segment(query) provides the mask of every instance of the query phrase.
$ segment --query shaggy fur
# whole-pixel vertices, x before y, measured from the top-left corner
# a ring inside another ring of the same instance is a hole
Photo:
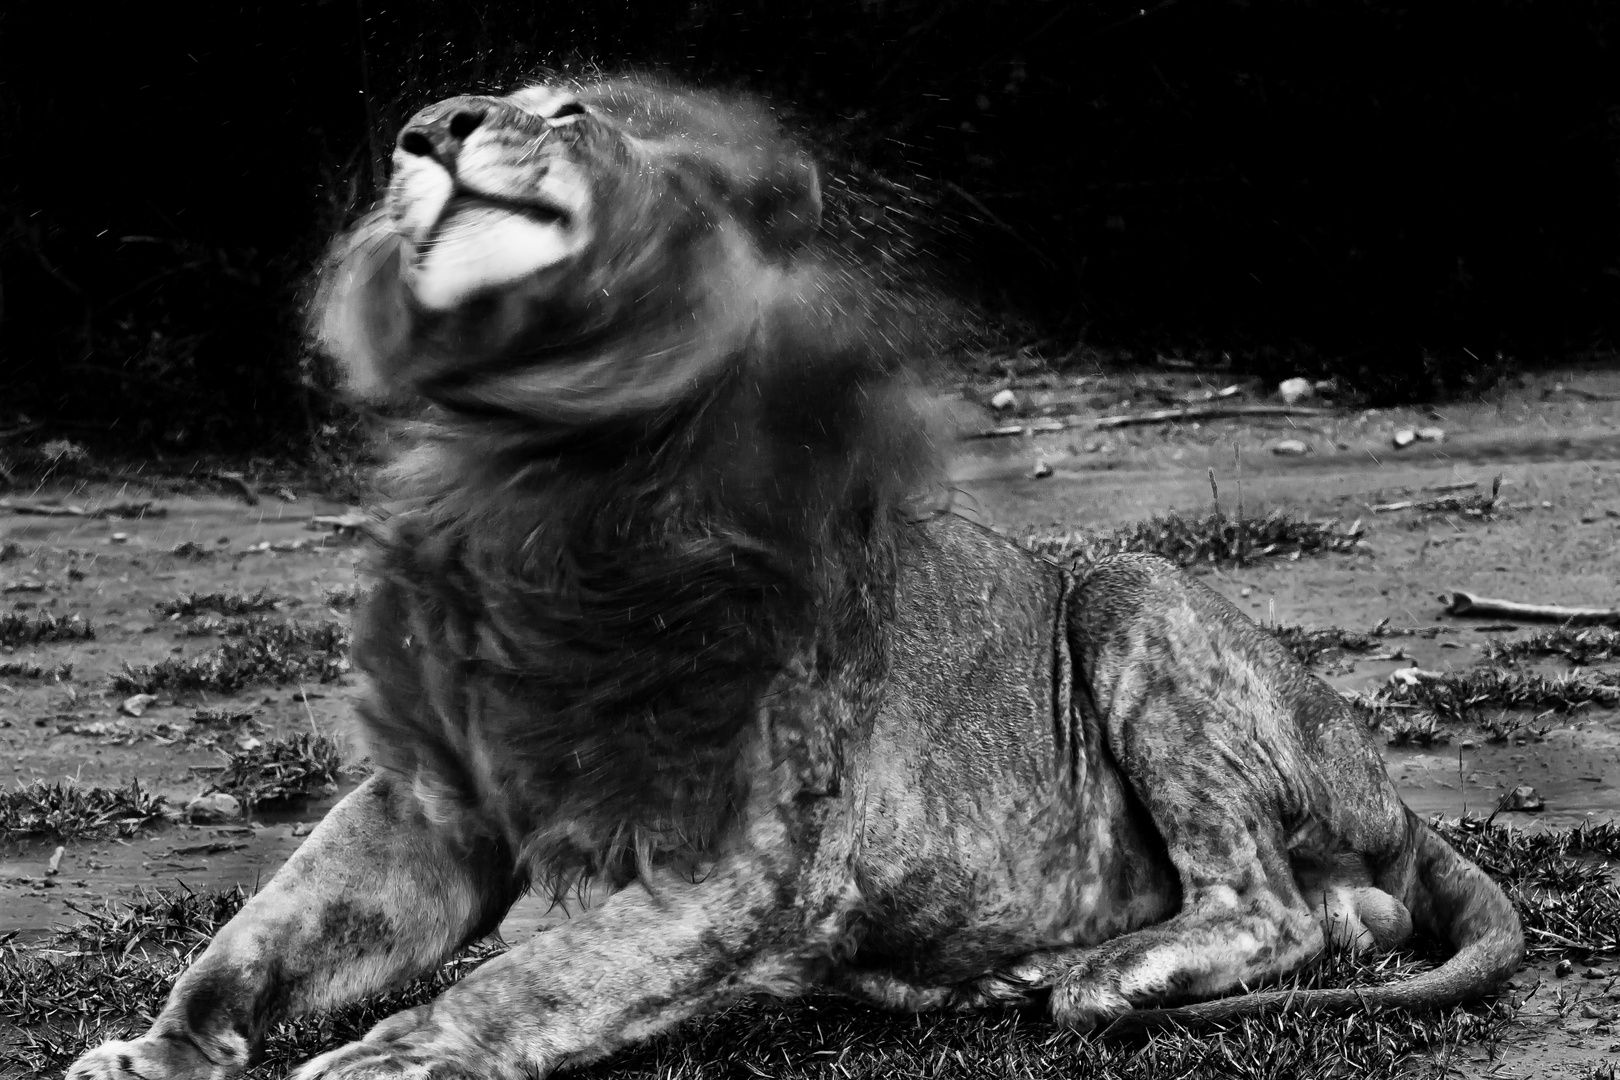
[[[379,214],[341,247],[322,306],[327,341],[374,390],[417,393],[439,406],[414,434],[420,448],[391,470],[395,492],[405,500],[371,569],[381,583],[360,618],[355,657],[378,690],[362,714],[373,757],[414,782],[440,819],[497,831],[535,879],[555,883],[602,871],[621,881],[635,860],[706,857],[737,804],[737,739],[770,679],[796,658],[834,669],[881,624],[893,574],[892,533],[929,462],[930,448],[907,393],[919,322],[851,267],[804,256],[784,262],[820,211],[815,172],[758,111],[620,81],[593,87],[580,100],[614,118],[662,170],[604,169],[597,234],[608,239],[559,291],[525,302],[525,331],[470,343],[462,322],[414,311],[394,267],[401,241]],[[576,154],[618,155],[578,125],[563,130]]]

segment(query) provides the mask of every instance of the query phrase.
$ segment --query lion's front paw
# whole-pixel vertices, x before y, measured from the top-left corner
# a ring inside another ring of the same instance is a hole
[[[405,1048],[386,1042],[373,1042],[368,1039],[343,1046],[310,1060],[294,1074],[293,1080],[459,1080],[474,1074],[445,1062],[435,1062]]]
[[[245,1063],[245,1053],[240,1064],[218,1064],[208,1058],[192,1042],[148,1035],[131,1041],[110,1041],[83,1054],[66,1074],[66,1080],[222,1080],[240,1071]]]
[[[478,1048],[476,1041],[460,1037],[457,1032],[440,1029],[432,1022],[430,1009],[422,1008],[401,1012],[380,1022],[361,1040],[335,1049],[309,1061],[294,1075],[293,1080],[499,1080],[514,1072]],[[517,1070],[516,1076],[539,1076],[538,1070]]]

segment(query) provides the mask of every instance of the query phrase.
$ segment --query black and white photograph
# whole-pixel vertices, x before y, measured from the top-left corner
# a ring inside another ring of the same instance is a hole
[[[1620,5],[1503,0],[810,0],[336,0],[113,6],[13,0],[0,10],[0,1080],[1216,1080],[1620,1080]]]

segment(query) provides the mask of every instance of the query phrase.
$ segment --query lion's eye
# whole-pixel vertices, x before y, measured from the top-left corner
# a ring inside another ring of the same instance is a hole
[[[548,119],[554,121],[577,115],[583,115],[586,110],[582,104],[574,100],[570,100],[562,103],[551,113]]]

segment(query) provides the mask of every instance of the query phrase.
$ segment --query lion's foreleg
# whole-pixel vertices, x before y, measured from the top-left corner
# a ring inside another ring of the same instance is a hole
[[[362,1040],[311,1061],[298,1074],[299,1080],[355,1080],[362,1077],[476,1077],[487,1080],[540,1077],[560,1066],[590,1061],[753,991],[793,995],[820,973],[827,948],[790,877],[776,872],[762,855],[728,857],[697,883],[663,871],[654,876],[651,891],[636,883],[576,918],[483,965],[432,1003],[384,1020]]]
[[[109,1043],[82,1057],[70,1073],[71,1080],[155,1080],[227,1076],[245,1067],[270,1025],[281,1018],[336,1005],[397,984],[431,968],[464,943],[492,929],[520,891],[510,860],[494,847],[462,847],[431,827],[404,786],[379,774],[341,801],[271,881],[219,932],[201,957],[178,979],[153,1027],[137,1041]]]

